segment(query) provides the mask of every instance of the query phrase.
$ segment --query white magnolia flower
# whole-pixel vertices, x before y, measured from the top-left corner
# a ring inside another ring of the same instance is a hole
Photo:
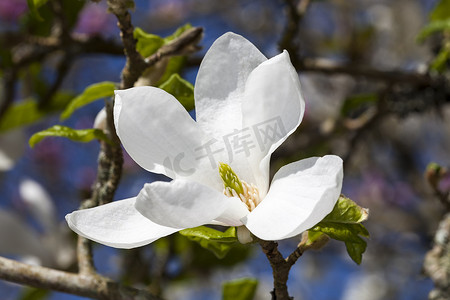
[[[56,210],[50,195],[44,188],[44,187],[37,182],[31,179],[23,179],[19,184],[19,193],[23,201],[27,206],[29,210],[36,219],[42,226],[45,231],[51,231],[57,227]]]
[[[33,217],[36,222],[41,228],[40,232],[28,224],[26,219],[19,215],[14,210],[6,210],[0,209],[0,240],[8,242],[0,243],[0,254],[7,255],[18,255],[22,261],[31,264],[42,265],[50,267],[67,268],[75,261],[75,253],[69,230],[57,221],[56,214],[56,209],[50,196],[46,190],[36,181],[29,179],[23,179],[18,183],[19,194],[23,202],[26,212]]]
[[[76,211],[66,216],[69,226],[79,234],[100,243],[119,248],[129,248],[141,246],[180,230],[206,224],[217,224],[246,227],[253,235],[265,240],[279,240],[295,236],[310,228],[323,219],[333,208],[339,196],[343,180],[342,161],[338,156],[312,157],[283,166],[275,175],[269,188],[269,165],[271,153],[300,125],[305,107],[298,77],[286,51],[268,60],[252,43],[238,35],[229,32],[215,41],[202,62],[196,79],[195,92],[196,121],[194,121],[174,97],[162,90],[152,87],[137,87],[116,92],[114,115],[117,133],[126,150],[135,161],[148,171],[167,175],[172,178],[172,182],[155,182],[145,185],[137,197],[126,199],[86,210]]]

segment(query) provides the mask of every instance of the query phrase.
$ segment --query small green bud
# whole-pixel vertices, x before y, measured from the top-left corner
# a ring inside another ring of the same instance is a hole
[[[433,189],[438,189],[438,186],[440,181],[446,173],[447,169],[442,167],[436,163],[433,162],[428,164],[425,174],[425,177]]]
[[[219,172],[224,185],[224,188],[234,190],[237,194],[237,195],[245,193],[244,192],[243,186],[242,184],[238,177],[234,172],[229,165],[220,162],[219,165]]]

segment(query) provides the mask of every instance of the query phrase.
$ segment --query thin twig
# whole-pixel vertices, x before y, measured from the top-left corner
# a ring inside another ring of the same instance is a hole
[[[310,4],[310,0],[283,0],[286,4],[286,8],[287,22],[284,29],[283,33],[278,44],[280,50],[287,50],[291,55],[292,64],[296,65],[300,64],[300,45],[299,34],[300,24]]]
[[[76,33],[72,33],[69,40],[62,44],[61,40],[54,36],[43,37],[41,36],[31,36],[25,35],[19,32],[8,32],[0,34],[0,40],[3,47],[10,49],[18,46],[32,48],[28,53],[32,54],[36,52],[40,53],[45,52],[48,54],[62,50],[63,45],[66,50],[70,48],[72,52],[76,54],[81,53],[95,53],[115,55],[123,55],[124,53],[123,47],[113,39],[106,39],[99,36],[91,36],[84,34]],[[27,59],[26,62],[32,62],[36,56],[32,55],[31,59]]]
[[[13,102],[14,101],[15,89],[15,85],[17,77],[17,73],[16,70],[11,68],[12,69],[5,70],[4,74],[3,75],[3,85],[2,98],[0,104],[0,121],[4,115]]]
[[[364,120],[364,123],[359,124],[358,130],[354,130],[352,135],[348,142],[348,149],[346,153],[342,157],[344,164],[344,169],[349,165],[352,157],[352,153],[354,153],[356,148],[364,138],[368,132],[375,127],[384,119],[390,114],[385,108],[385,103],[386,97],[391,91],[390,86],[383,91],[379,93],[378,98],[377,105],[373,112],[369,116],[368,118]]]
[[[294,298],[289,296],[287,288],[287,282],[290,270],[292,267],[303,254],[305,251],[321,249],[329,240],[328,236],[324,234],[312,241],[309,238],[308,232],[306,230],[302,236],[302,240],[297,246],[295,250],[286,258],[279,252],[277,243],[273,241],[266,241],[258,239],[257,240],[269,261],[273,271],[274,289],[271,293],[272,295],[272,300],[291,300]]]
[[[449,193],[443,193],[439,191],[440,192],[435,191],[435,195],[439,200],[444,207],[445,207],[446,212],[450,212],[450,204]]]
[[[405,83],[425,85],[431,85],[439,79],[439,77],[433,78],[428,73],[409,72],[398,70],[379,70],[369,66],[362,66],[351,64],[339,63],[330,59],[316,58],[306,58],[301,60],[296,64],[293,65],[298,71],[319,73],[326,74],[342,74],[357,77],[364,77],[390,83]]]
[[[77,253],[78,269],[78,273],[81,274],[95,274],[96,272],[94,265],[92,249],[92,245],[90,241],[82,236],[78,236],[77,245]]]
[[[311,0],[301,0],[297,5],[297,13],[302,17],[303,17],[307,10],[311,2]]]
[[[78,49],[77,53],[84,53],[82,54],[88,53],[114,55],[123,55],[124,51],[122,46],[113,40],[109,40],[101,38],[100,36],[96,36],[92,37],[86,35],[80,34],[73,34],[72,36],[73,44],[73,48]]]
[[[40,288],[49,289],[81,296],[105,300],[125,300],[142,299],[155,300],[162,299],[142,290],[123,286],[105,277],[99,275],[85,274],[75,274],[43,267],[29,265],[2,257],[0,257],[0,279]]]
[[[298,56],[299,48],[298,36],[299,30],[299,25],[301,18],[297,11],[297,3],[296,5],[297,0],[285,0],[286,6],[287,23],[286,24],[282,35],[280,40],[278,44],[280,51],[287,50],[291,54],[291,58],[294,64],[298,64],[297,60]]]
[[[93,186],[93,192],[91,198],[83,202],[80,208],[83,209],[89,208],[108,203],[112,201],[121,177],[123,160],[122,151],[115,132],[109,131],[108,132],[113,134],[109,136],[114,142],[113,146],[100,140],[101,144],[98,161],[98,169],[96,181]],[[93,258],[92,249],[92,241],[78,235],[77,248],[78,269],[80,274],[96,274]],[[111,124],[112,120],[112,111],[111,102],[106,102],[107,117],[111,120],[107,120],[107,124]],[[111,128],[111,125],[106,125],[110,128]]]
[[[174,236],[168,236],[168,247],[163,252],[159,254],[155,254],[153,261],[155,266],[152,275],[152,281],[149,289],[154,295],[162,296],[164,283],[168,280],[169,275],[167,269],[168,264],[174,256],[176,256]]]
[[[293,266],[296,262],[303,254],[305,250],[305,249],[301,247],[297,247],[286,259],[286,261],[289,266]]]
[[[444,177],[448,176],[449,172],[447,168],[438,165],[433,163],[428,166],[426,171],[425,176],[432,190],[435,197],[439,200],[446,210],[448,214],[450,211],[450,190],[442,191],[439,186],[439,184]]]
[[[52,10],[54,17],[54,19],[52,29],[52,33],[51,35],[58,38],[61,42],[61,44],[63,44],[70,39],[70,34],[68,22],[63,9],[63,5],[62,0],[53,0],[51,1],[50,2],[50,6]]]
[[[197,49],[196,45],[201,38],[203,33],[203,28],[199,27],[194,27],[183,32],[178,38],[167,44],[163,46],[154,54],[148,58],[145,59],[147,67],[151,67],[163,58],[165,57],[185,54],[186,52],[191,50],[189,48]]]
[[[81,274],[96,274],[93,258],[92,247],[92,242],[87,239],[79,235],[78,234],[77,247],[77,251],[78,273]],[[85,209],[90,208],[96,206],[94,201],[92,199],[88,199],[83,201],[79,209]]]
[[[74,60],[74,55],[70,51],[66,51],[63,55],[58,63],[56,72],[57,72],[56,78],[48,90],[43,97],[39,100],[39,108],[43,108],[47,106],[51,101],[56,92],[58,91],[62,84],[71,67]]]

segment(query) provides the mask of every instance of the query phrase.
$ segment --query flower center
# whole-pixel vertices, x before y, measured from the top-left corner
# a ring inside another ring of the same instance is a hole
[[[224,194],[229,197],[238,197],[247,207],[251,212],[261,201],[258,190],[255,185],[251,184],[239,179],[235,172],[232,170],[230,166],[224,163],[219,163],[219,173],[223,182],[224,186]]]

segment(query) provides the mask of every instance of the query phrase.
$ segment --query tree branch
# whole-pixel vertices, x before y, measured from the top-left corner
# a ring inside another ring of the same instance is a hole
[[[132,300],[137,299],[160,300],[161,298],[154,296],[143,290],[123,286],[104,277],[99,275],[77,274],[65,272],[38,266],[33,266],[29,265],[5,258],[0,257],[0,279],[31,286],[39,288],[49,289],[81,296],[105,300]]]
[[[71,67],[74,60],[74,56],[69,49],[68,51],[63,54],[58,63],[57,68],[57,73],[55,81],[51,85],[47,92],[45,93],[44,97],[41,98],[39,102],[39,108],[44,108],[49,103],[50,103],[54,95],[58,91],[62,84]]]
[[[442,300],[450,298],[450,215],[448,212],[440,222],[438,230],[436,232],[434,239],[434,247],[426,254],[424,264],[424,271],[433,281],[435,286],[429,295],[429,300]]]
[[[151,67],[163,58],[170,56],[182,55],[186,53],[191,51],[190,47],[197,51],[197,47],[195,46],[201,38],[203,33],[203,28],[199,27],[194,27],[183,32],[178,38],[167,44],[161,47],[156,53],[145,59],[147,67]]]
[[[55,18],[53,24],[52,29],[52,33],[51,35],[56,37],[61,41],[61,45],[67,43],[65,42],[70,40],[70,30],[67,21],[67,19],[64,13],[62,0],[53,0],[51,1],[50,2],[50,6]]]
[[[10,68],[10,69],[5,70],[3,76],[3,85],[2,98],[0,104],[0,121],[4,115],[7,111],[10,105],[13,103],[15,94],[15,89],[17,76],[17,72],[14,68]]]
[[[126,58],[126,64],[122,71],[122,76],[121,89],[131,88],[146,68],[145,61],[137,51],[136,48],[136,41],[133,35],[134,28],[131,22],[131,16],[128,11],[128,1],[118,0],[109,0],[107,1],[109,9],[117,18],[118,22],[117,24],[120,30],[120,34],[122,41]]]
[[[272,300],[289,300],[294,299],[288,295],[287,282],[291,265],[285,260],[279,251],[277,242],[269,241],[258,240],[259,243],[264,253],[268,259],[272,268],[273,272],[274,285],[274,289],[272,293]]]
[[[434,78],[427,73],[411,72],[406,72],[398,70],[378,70],[372,67],[362,66],[351,64],[343,64],[329,59],[317,58],[303,58],[298,63],[294,63],[294,67],[299,71],[320,73],[332,75],[333,74],[342,74],[357,77],[364,77],[386,82],[391,83],[405,83],[427,85],[433,85],[438,79],[438,77]]]
[[[285,259],[279,251],[277,243],[272,241],[266,241],[258,239],[257,240],[268,259],[273,270],[274,286],[274,290],[271,292],[272,296],[272,300],[291,300],[294,298],[289,296],[287,288],[287,282],[290,270],[292,267],[303,254],[306,250],[316,250],[320,249],[329,241],[329,237],[324,234],[312,241],[309,238],[308,231],[305,231],[302,236],[302,239],[295,250]]]
[[[296,262],[303,254],[305,250],[303,247],[298,246],[286,259],[286,261],[289,266],[293,266]]]
[[[284,30],[279,42],[279,51],[287,50],[291,55],[292,64],[296,65],[300,64],[300,59],[299,55],[300,49],[299,33],[300,23],[310,4],[310,0],[283,0],[286,4],[286,8],[287,22],[285,26]]]
[[[78,234],[77,245],[77,251],[78,273],[81,274],[92,275],[96,274],[96,271],[94,265],[92,249],[92,245],[91,241],[79,235]],[[84,209],[96,206],[94,200],[90,199],[86,199],[88,200],[83,201],[79,209]]]

